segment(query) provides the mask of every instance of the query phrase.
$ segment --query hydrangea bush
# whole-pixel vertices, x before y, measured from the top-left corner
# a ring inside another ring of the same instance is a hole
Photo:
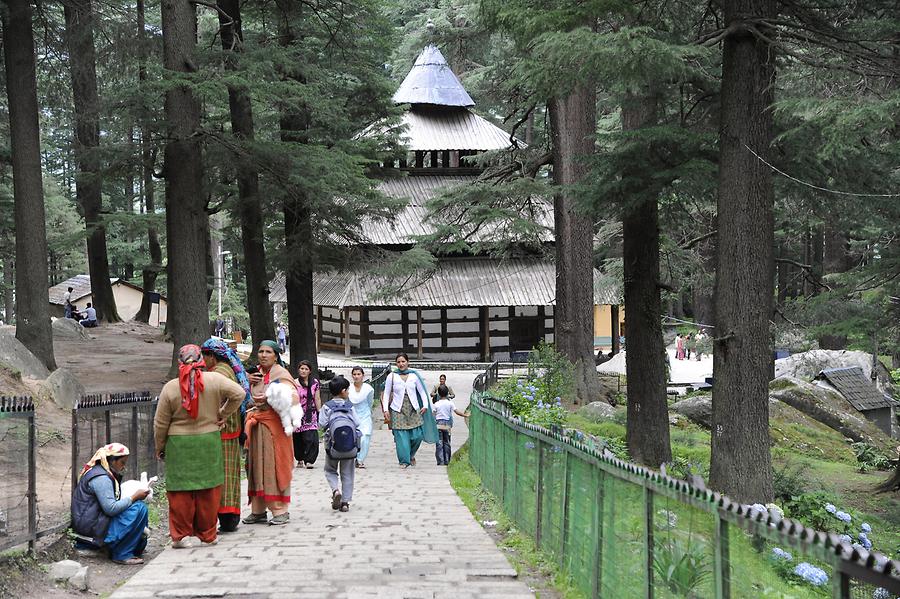
[[[563,398],[570,397],[573,391],[573,371],[571,363],[550,345],[542,343],[533,350],[528,363],[527,375],[520,377],[512,377],[502,382],[496,389],[496,394],[506,402],[511,415],[518,417],[524,421],[548,428],[563,425],[567,419],[567,411],[563,406]]]

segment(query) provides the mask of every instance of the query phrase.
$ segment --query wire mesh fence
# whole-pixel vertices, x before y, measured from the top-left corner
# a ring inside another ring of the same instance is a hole
[[[28,542],[30,546],[35,539],[37,521],[35,483],[36,453],[34,418],[34,405],[30,397],[0,397],[0,463],[0,551]]]
[[[553,557],[584,594],[591,597],[640,598],[756,598],[760,597],[886,599],[900,595],[900,563],[846,543],[833,534],[822,533],[781,517],[777,511],[735,503],[726,497],[606,455],[564,436],[507,416],[501,404],[476,388],[473,392],[470,425],[470,460],[486,488],[501,500],[505,511],[521,530],[531,535],[540,549]]]
[[[125,479],[138,478],[141,472],[147,472],[148,476],[161,475],[162,463],[156,458],[153,423],[158,398],[148,392],[90,395],[83,397],[72,411],[72,454],[73,490],[82,467],[99,447],[116,441],[129,447],[130,455],[124,475]]]

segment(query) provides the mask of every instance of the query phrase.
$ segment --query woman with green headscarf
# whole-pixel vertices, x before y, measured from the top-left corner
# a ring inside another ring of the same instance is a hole
[[[253,406],[247,412],[245,429],[247,437],[248,458],[247,462],[248,490],[252,513],[243,519],[244,524],[261,524],[282,525],[288,523],[293,461],[293,445],[291,435],[285,433],[279,414],[268,405],[266,393],[268,386],[280,383],[288,386],[292,392],[292,404],[299,404],[299,396],[293,379],[280,357],[280,348],[275,341],[267,340],[261,342],[257,355],[259,369],[249,374]],[[272,512],[272,520],[267,519],[267,510]]]

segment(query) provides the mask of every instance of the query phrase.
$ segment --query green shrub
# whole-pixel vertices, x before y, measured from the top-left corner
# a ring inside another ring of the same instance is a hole
[[[774,496],[776,500],[783,503],[806,493],[808,481],[806,476],[809,466],[804,463],[794,463],[789,460],[782,467],[773,469],[773,476]]]
[[[821,530],[833,529],[834,518],[826,509],[826,505],[832,505],[840,501],[834,494],[823,491],[816,491],[793,496],[784,503],[785,516],[798,520],[809,526]]]
[[[698,593],[701,587],[705,586],[712,576],[712,558],[702,547],[694,546],[690,542],[684,543],[677,539],[672,538],[663,542],[659,541],[655,544],[653,552],[653,566],[656,578],[664,584],[670,592],[677,596],[690,598],[699,597]]]
[[[866,472],[869,470],[886,470],[890,469],[892,465],[890,459],[875,447],[864,442],[856,442],[851,445],[859,465],[860,472]]]

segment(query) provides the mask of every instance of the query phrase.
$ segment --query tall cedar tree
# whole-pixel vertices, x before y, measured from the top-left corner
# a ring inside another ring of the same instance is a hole
[[[165,112],[168,131],[163,170],[166,181],[166,212],[168,263],[168,295],[169,301],[168,328],[173,340],[173,370],[177,360],[177,352],[182,345],[205,339],[208,333],[207,295],[208,217],[202,183],[202,157],[199,137],[200,121],[200,105],[188,84],[171,82],[165,96]],[[161,4],[164,66],[174,80],[195,71],[196,21],[195,5],[188,0],[163,0]]]
[[[113,322],[120,321],[111,285],[105,226],[102,217],[102,186],[103,178],[100,151],[100,102],[98,92],[93,28],[94,14],[91,0],[70,0],[64,3],[64,15],[74,107],[74,149],[79,171],[76,177],[76,196],[83,214],[87,236],[87,252],[93,305],[97,312],[98,319]]]
[[[13,174],[15,208],[16,248],[15,288],[16,292],[16,337],[50,370],[56,369],[48,300],[48,273],[44,199],[43,195],[34,47],[31,6],[29,0],[7,0],[0,10],[2,15],[6,84],[9,108],[11,158]]]
[[[573,364],[577,402],[590,402],[600,396],[599,381],[596,373],[593,352],[593,274],[593,224],[591,218],[580,211],[569,187],[581,182],[590,170],[588,159],[594,150],[596,119],[596,94],[592,84],[576,86],[570,93],[552,98],[548,105],[551,127],[554,183],[562,187],[554,196],[554,211],[556,247],[556,302],[554,314],[554,336],[556,348]]]
[[[234,215],[240,224],[246,282],[247,309],[249,314],[251,335],[254,344],[253,351],[254,356],[261,340],[276,338],[271,316],[265,255],[263,217],[259,194],[259,171],[253,161],[238,154],[236,158],[237,179],[239,199]],[[232,55],[226,57],[226,68],[234,69],[236,60],[234,54],[243,51],[243,35],[241,24],[240,3],[236,0],[219,0],[217,4],[219,11],[220,33],[223,50]],[[254,139],[254,126],[250,92],[245,86],[228,85],[229,107],[232,133],[239,141],[251,143]]]
[[[285,246],[285,280],[290,338],[290,353],[293,367],[303,358],[311,363],[313,373],[317,371],[317,350],[315,324],[313,318],[313,276],[314,262],[312,250],[312,211],[303,188],[299,187],[292,192],[285,195],[283,202]],[[282,110],[279,121],[281,142],[301,144],[308,142],[308,130],[310,126],[310,117],[308,109],[304,106],[285,106]],[[277,0],[276,4],[279,12],[279,45],[288,50],[298,39],[293,27],[292,21],[295,16],[293,4],[290,0]],[[304,79],[302,72],[296,66],[283,75],[302,83]]]
[[[769,502],[774,497],[769,434],[768,383],[772,358],[769,329],[774,289],[774,230],[772,174],[768,167],[755,157],[747,148],[764,157],[769,155],[773,137],[772,108],[775,77],[774,49],[760,36],[754,35],[744,23],[748,16],[758,19],[773,19],[777,13],[775,0],[727,0],[723,2],[725,27],[729,28],[724,40],[719,141],[720,147],[717,254],[715,289],[716,330],[714,342],[714,373],[710,482],[711,487],[743,502]]]
[[[154,172],[155,154],[151,138],[151,131],[149,123],[151,110],[145,98],[141,102],[141,169],[143,184],[143,194],[144,210],[147,215],[154,215],[156,209]],[[149,323],[153,304],[152,295],[156,290],[156,282],[159,274],[162,270],[162,251],[156,226],[151,222],[147,229],[150,262],[142,270],[142,283],[144,291],[140,307],[133,320]],[[137,0],[137,37],[139,45],[139,55],[138,78],[140,88],[145,86],[147,79],[147,63],[149,47],[147,41],[147,37],[144,0]]]
[[[630,456],[637,462],[655,467],[671,460],[668,409],[666,391],[665,348],[660,321],[661,307],[659,281],[660,234],[658,212],[658,189],[651,186],[647,191],[636,190],[636,195],[625,209],[622,219],[623,231],[623,260],[625,313],[628,319],[628,350],[626,354],[626,372],[629,383],[628,390],[626,440]],[[649,91],[642,95],[627,94],[621,106],[622,127],[624,131],[633,131],[656,124],[658,98]],[[633,172],[625,172],[622,177],[627,180],[641,180],[640,167],[635,167]]]

